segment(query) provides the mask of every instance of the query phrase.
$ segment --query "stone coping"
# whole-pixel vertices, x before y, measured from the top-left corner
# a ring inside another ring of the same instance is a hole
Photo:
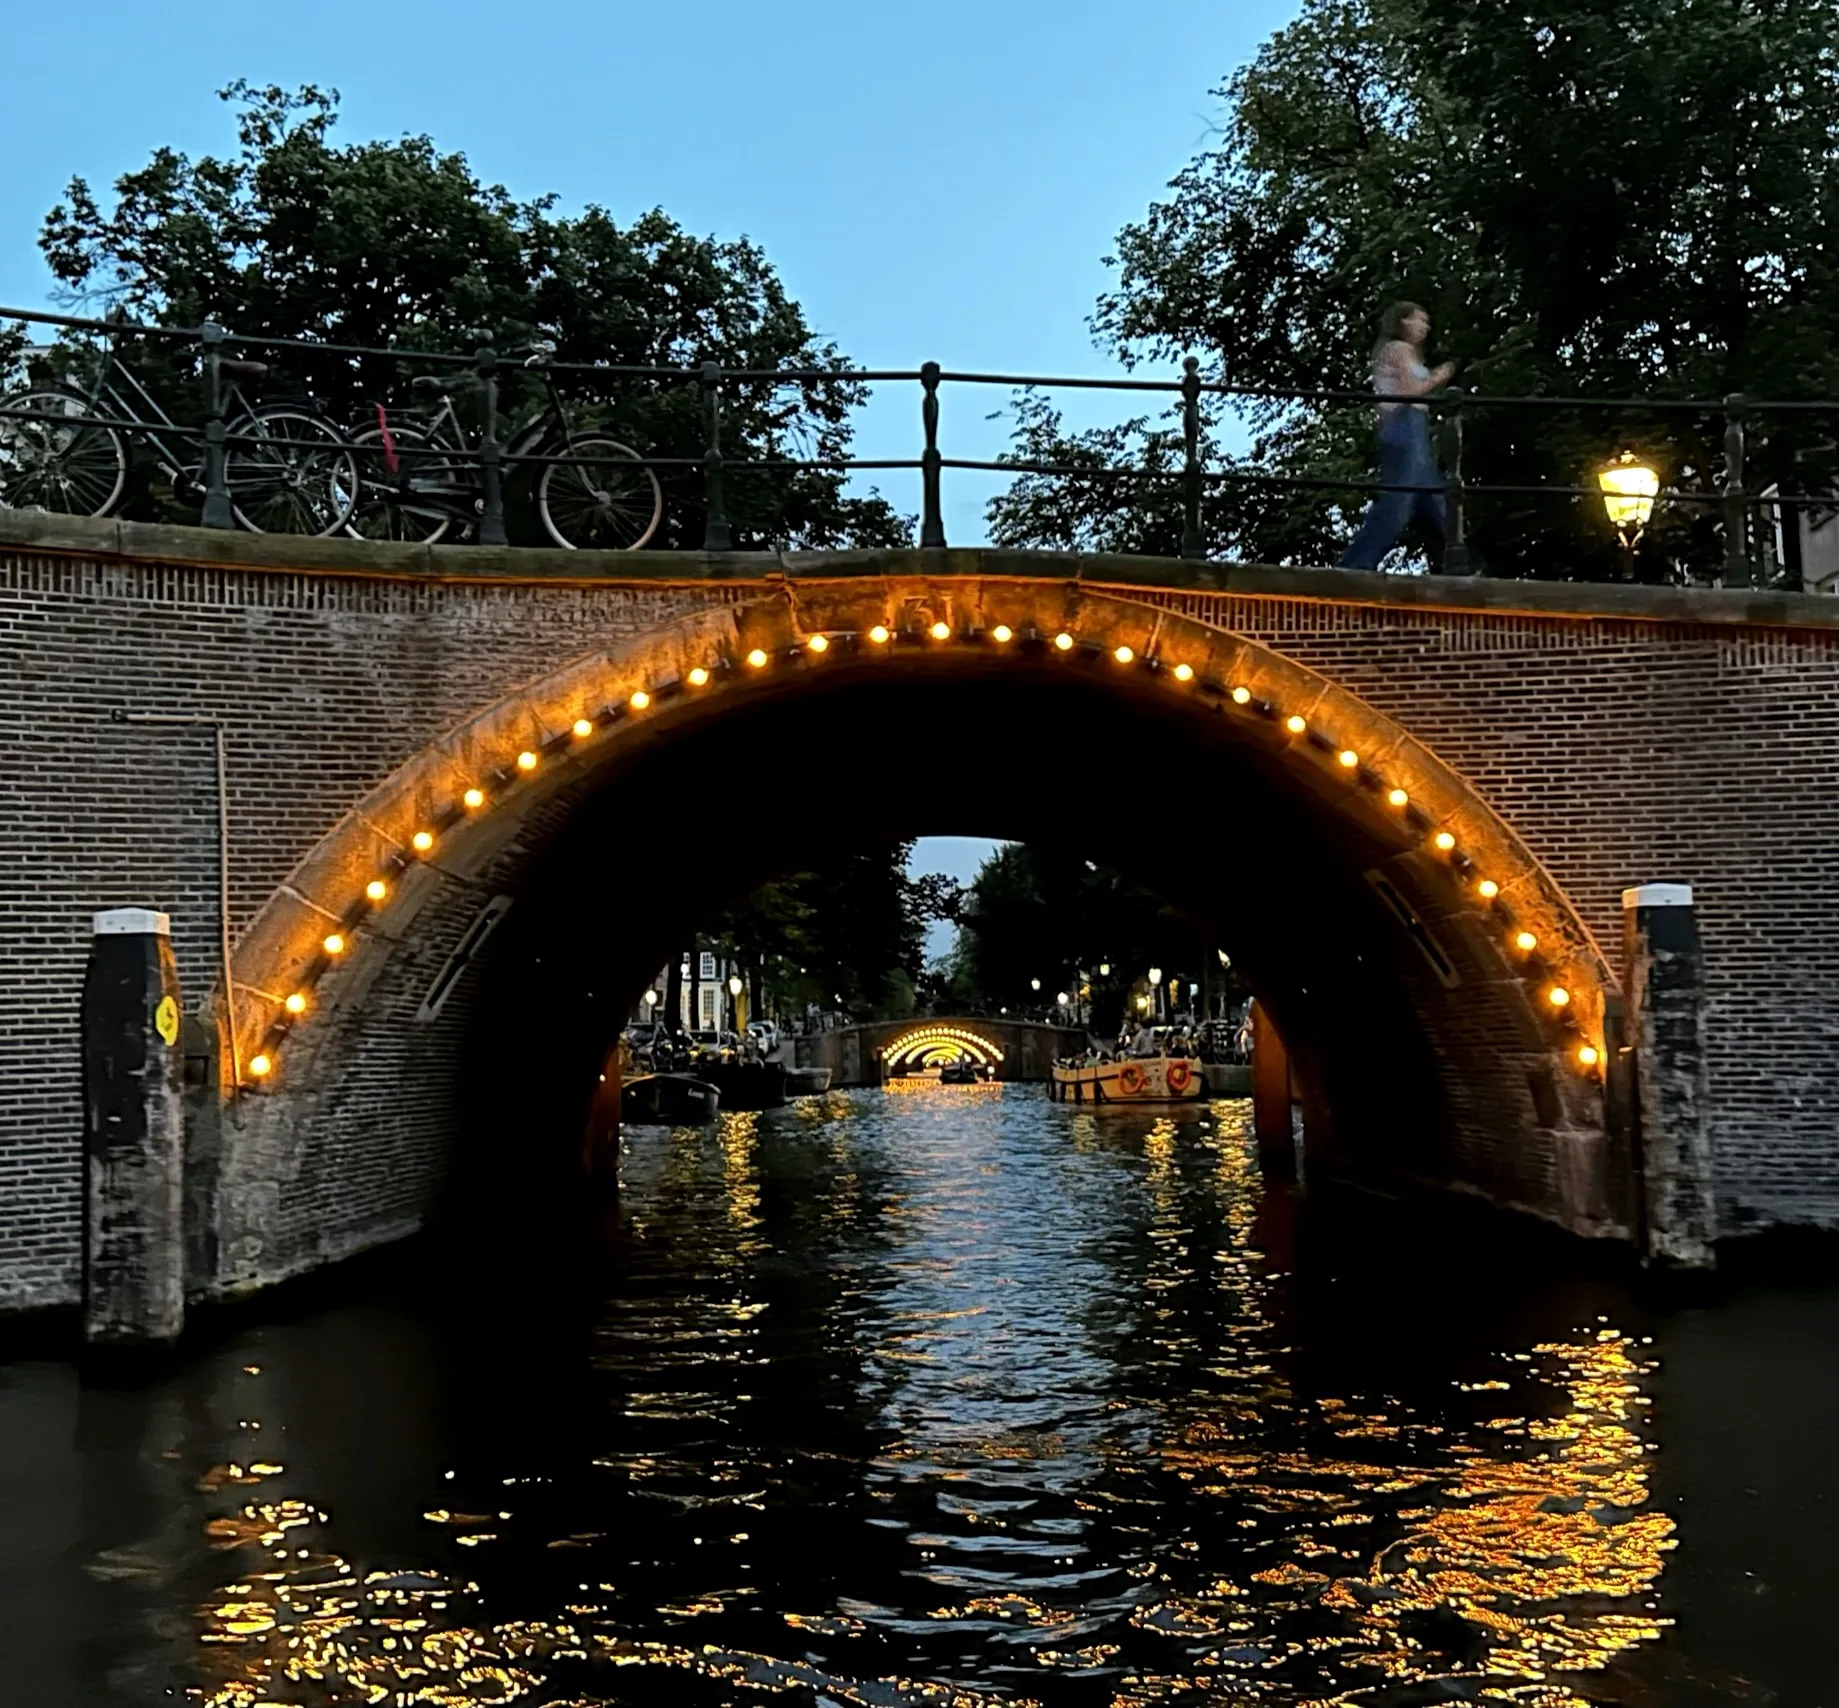
[[[1338,569],[1306,569],[1125,555],[1054,552],[992,547],[785,552],[571,551],[550,547],[423,546],[342,538],[303,538],[0,509],[0,547],[106,560],[429,581],[569,585],[746,583],[792,578],[817,581],[869,576],[1014,578],[1088,582],[1114,587],[1205,591],[1394,608],[1771,628],[1839,629],[1839,598],[1774,591],[1387,575]]]

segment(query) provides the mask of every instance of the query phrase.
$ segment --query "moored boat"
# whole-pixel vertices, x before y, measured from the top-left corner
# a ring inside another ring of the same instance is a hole
[[[789,1098],[822,1094],[829,1090],[833,1070],[827,1067],[798,1066],[785,1068],[785,1095]]]
[[[1160,1103],[1204,1100],[1209,1091],[1201,1062],[1188,1057],[1159,1055],[1108,1060],[1055,1063],[1049,1088],[1052,1099],[1080,1103]]]
[[[720,1059],[702,1055],[694,1063],[695,1074],[713,1084],[719,1092],[722,1109],[732,1111],[758,1111],[782,1107],[786,1103],[788,1069],[781,1063],[739,1058],[725,1054]]]
[[[620,1089],[620,1117],[623,1122],[638,1124],[678,1125],[699,1124],[713,1120],[719,1109],[719,1093],[714,1085],[689,1075],[673,1073],[655,1073],[638,1076],[623,1083]]]

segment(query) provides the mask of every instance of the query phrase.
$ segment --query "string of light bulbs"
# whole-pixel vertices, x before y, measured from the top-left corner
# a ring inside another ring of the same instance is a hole
[[[954,642],[1091,661],[1158,675],[1275,726],[1289,741],[1312,749],[1352,784],[1377,794],[1452,872],[1464,899],[1487,910],[1501,945],[1538,989],[1542,1008],[1567,1037],[1568,1050],[1579,1071],[1594,1076],[1603,1061],[1600,1045],[1583,1035],[1575,992],[1542,957],[1540,938],[1517,920],[1497,878],[1482,872],[1448,827],[1438,827],[1403,785],[1390,783],[1365,763],[1356,749],[1333,740],[1300,712],[1288,712],[1248,686],[1202,675],[1187,661],[1168,662],[1123,643],[1109,646],[1082,640],[1069,628],[1050,632],[998,623],[986,629],[958,628],[940,619],[898,628],[880,622],[863,631],[815,631],[773,649],[754,645],[737,660],[724,652],[672,679],[640,687],[514,757],[468,788],[391,850],[350,907],[321,938],[317,955],[281,1003],[246,1071],[258,1084],[272,1081],[280,1048],[297,1025],[311,1014],[316,986],[349,952],[365,925],[390,902],[403,872],[434,855],[445,836],[533,779],[546,762],[676,698],[695,694],[726,675],[764,672],[775,664],[823,660],[912,645],[931,650]]]

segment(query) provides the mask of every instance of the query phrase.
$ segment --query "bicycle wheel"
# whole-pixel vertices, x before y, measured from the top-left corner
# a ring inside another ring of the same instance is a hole
[[[573,549],[590,548],[632,550],[645,546],[657,529],[662,512],[662,491],[654,472],[641,464],[634,450],[609,438],[583,437],[568,443],[563,459],[544,465],[537,487],[538,508],[545,528],[557,545]]]
[[[126,484],[129,462],[128,445],[119,430],[86,423],[93,410],[85,399],[60,391],[35,391],[12,396],[0,403],[0,504],[8,508],[82,516],[105,516],[120,498]],[[58,416],[56,420],[19,418],[25,410],[37,416]]]
[[[458,519],[448,512],[455,501],[463,501],[477,484],[465,462],[441,456],[419,427],[393,425],[388,436],[400,452],[432,449],[438,454],[401,456],[393,470],[381,430],[373,427],[353,434],[356,495],[345,529],[355,537],[432,545],[460,531]]]
[[[351,452],[345,449],[337,432],[319,416],[280,404],[261,408],[231,426],[224,469],[237,523],[253,532],[325,537],[342,529],[353,508],[357,491],[357,469]]]

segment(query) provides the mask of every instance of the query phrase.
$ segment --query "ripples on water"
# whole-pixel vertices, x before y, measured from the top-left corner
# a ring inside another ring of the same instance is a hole
[[[198,1612],[185,1685],[209,1704],[729,1703],[776,1691],[795,1701],[861,1704],[1114,1703],[1381,1704],[1463,1699],[1553,1708],[1593,1701],[1591,1677],[1660,1631],[1655,1587],[1672,1544],[1670,1519],[1648,1508],[1642,1349],[1604,1323],[1558,1340],[1454,1355],[1437,1404],[1299,1389],[1282,1322],[1287,1279],[1258,1248],[1261,1190],[1240,1104],[1198,1120],[1069,1112],[1025,1091],[964,1089],[921,1098],[856,1094],[698,1132],[629,1132],[613,1280],[577,1385],[527,1403],[575,1408],[543,1462],[495,1460],[488,1438],[437,1482],[417,1548],[350,1558],[307,1470],[289,1464],[287,1416],[257,1417],[276,1457],[199,1468],[200,1547],[216,1551],[221,1581]],[[483,1346],[477,1381],[501,1379]]]
[[[197,1353],[173,1380],[126,1397],[73,1386],[82,1503],[40,1523],[51,1559],[79,1532],[88,1589],[53,1608],[44,1571],[6,1595],[52,1625],[88,1691],[37,1693],[32,1701],[257,1705],[731,1704],[775,1694],[794,1704],[1332,1704],[1676,1702],[1637,1677],[1666,1621],[1659,1591],[1673,1524],[1648,1501],[1647,1349],[1602,1318],[1557,1336],[1490,1305],[1459,1329],[1465,1273],[1425,1252],[1381,1293],[1367,1277],[1338,1293],[1289,1248],[1288,1200],[1260,1188],[1241,1104],[1180,1117],[1071,1111],[1025,1089],[965,1088],[907,1097],[854,1093],[697,1132],[631,1131],[599,1280],[572,1312],[532,1281],[489,1313],[451,1305],[444,1351],[433,1306],[357,1305],[278,1318]],[[0,1423],[31,1444],[18,1367],[0,1370]]]

